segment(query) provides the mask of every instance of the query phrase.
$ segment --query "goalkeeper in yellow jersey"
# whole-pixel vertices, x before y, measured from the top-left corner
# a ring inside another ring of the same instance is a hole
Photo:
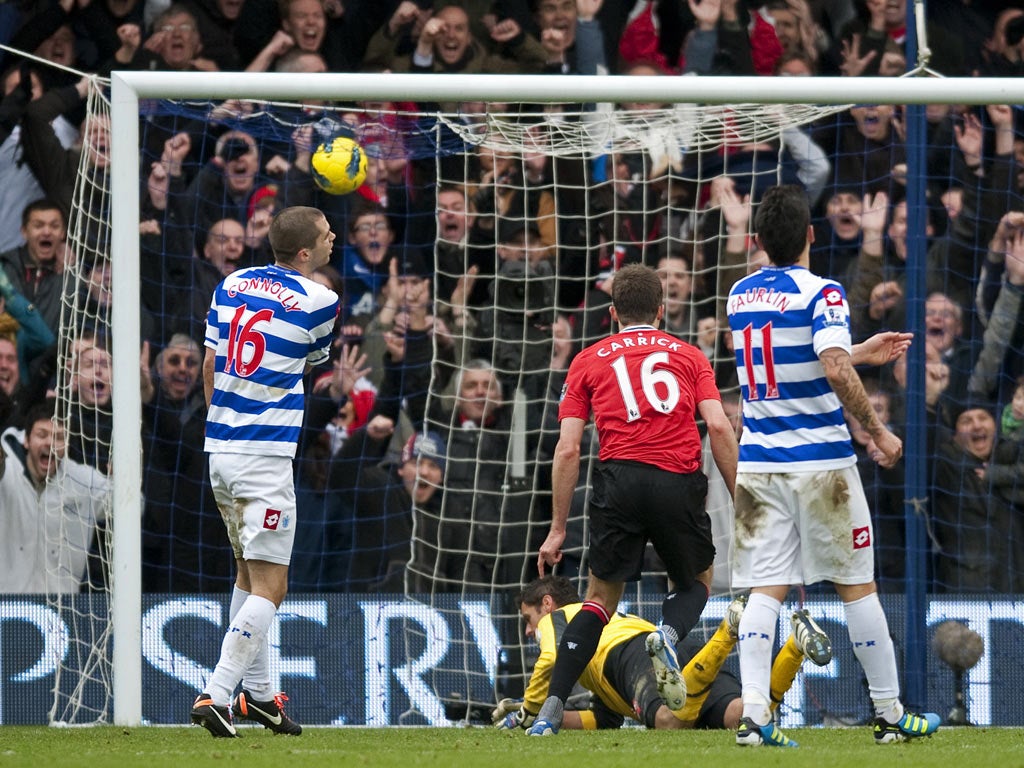
[[[655,625],[633,615],[616,613],[604,628],[597,651],[578,682],[594,695],[589,710],[565,712],[562,727],[572,729],[604,729],[620,727],[627,716],[655,729],[736,729],[742,713],[740,680],[720,668],[736,643],[736,631],[746,598],[738,598],[730,604],[727,614],[709,641],[702,646],[694,641],[680,643],[680,664],[691,650],[692,657],[681,670],[686,692],[685,705],[674,711],[666,704],[665,681],[660,684],[644,641]],[[495,726],[503,729],[528,728],[547,696],[550,676],[563,630],[582,605],[576,589],[567,578],[550,575],[533,580],[517,598],[528,636],[537,638],[541,649],[523,700],[503,699],[491,715]],[[815,663],[827,664],[831,657],[831,645],[819,626],[803,611],[796,611],[792,619],[794,631],[775,658],[771,673],[771,694],[773,710],[790,687],[808,649]]]

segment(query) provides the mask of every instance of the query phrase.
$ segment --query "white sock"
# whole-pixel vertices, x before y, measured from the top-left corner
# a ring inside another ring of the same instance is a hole
[[[876,592],[844,605],[847,625],[854,652],[864,671],[868,682],[870,696],[876,709],[876,715],[890,722],[897,722],[903,716],[903,708],[899,700],[899,684],[895,653],[886,618]]]
[[[264,641],[257,656],[244,675],[242,681],[242,687],[251,693],[255,701],[269,701],[272,697],[271,686],[269,678],[269,645]],[[250,593],[236,586],[233,588],[229,612],[230,621],[234,619]]]
[[[750,718],[759,725],[766,725],[771,720],[770,699],[770,679],[773,647],[781,606],[781,602],[763,593],[752,593],[743,612],[738,630],[739,642],[740,675],[742,683],[743,717]]]
[[[249,692],[254,700],[264,702],[273,699],[273,693],[270,680],[269,657],[269,645],[265,635],[261,646],[254,660],[249,666],[242,679],[242,687]]]
[[[249,592],[243,590],[236,585],[233,587],[229,609],[229,622],[233,621],[239,610],[249,596]]]
[[[266,633],[276,613],[276,605],[266,598],[250,595],[244,602],[230,623],[223,642],[219,661],[207,686],[207,691],[216,704],[222,706],[229,704],[235,689],[266,643]]]

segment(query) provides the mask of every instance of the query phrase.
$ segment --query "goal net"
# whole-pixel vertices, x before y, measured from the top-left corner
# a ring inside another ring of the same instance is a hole
[[[344,296],[334,360],[344,369],[346,348],[358,346],[370,371],[353,383],[329,367],[311,381],[316,403],[328,410],[307,423],[296,465],[300,515],[289,594],[401,594],[446,623],[405,618],[387,627],[412,662],[405,674],[427,686],[431,695],[366,702],[353,722],[420,724],[480,718],[497,697],[521,695],[534,650],[522,635],[516,595],[536,574],[536,553],[550,522],[550,475],[560,389],[572,354],[611,331],[609,283],[621,265],[640,261],[658,269],[665,284],[667,329],[708,354],[729,412],[737,415],[739,389],[723,305],[731,284],[759,263],[750,228],[762,191],[777,183],[802,183],[817,214],[813,268],[846,284],[860,340],[875,330],[904,327],[905,317],[879,308],[878,284],[901,284],[907,241],[924,234],[925,217],[937,242],[971,241],[968,260],[943,257],[932,275],[963,317],[964,341],[980,345],[1000,284],[981,269],[989,241],[1004,213],[1017,205],[1016,177],[1006,176],[999,209],[982,201],[1013,160],[994,152],[997,117],[978,110],[983,174],[957,141],[958,131],[974,123],[944,106],[929,127],[926,209],[910,213],[922,230],[906,234],[906,144],[889,106],[865,105],[582,103],[509,105],[496,90],[491,100],[420,106],[380,97],[333,105],[297,90],[285,101],[249,98],[242,87],[231,100],[143,100],[138,114],[141,340],[148,342],[156,396],[143,409],[141,590],[151,594],[228,594],[230,555],[206,479],[194,413],[173,398],[172,351],[201,350],[209,289],[232,268],[267,261],[266,215],[289,204],[316,205],[338,235],[332,266],[322,277]],[[101,286],[109,259],[106,172],[83,161],[69,232],[68,303],[62,319],[62,370],[74,377],[84,340],[109,354],[109,303],[89,301],[89,286]],[[53,719],[74,723],[110,719],[109,540],[117,515],[93,546],[87,602],[71,601],[88,631],[75,637],[58,681]],[[868,460],[863,468],[874,507],[880,583],[884,592],[900,593],[905,585],[903,474],[876,475]],[[310,148],[342,131],[353,136],[368,156],[367,182],[351,195],[331,196],[316,187],[308,165]],[[584,512],[597,438],[588,430],[560,573],[585,588],[587,527]],[[70,381],[57,388],[75,440],[99,463],[109,450],[109,404],[97,403],[85,414]],[[727,604],[731,511],[722,481],[713,474],[709,499],[719,551],[715,593],[706,618],[713,626]],[[939,566],[963,520],[928,518],[928,589],[954,592],[970,588]],[[625,607],[656,620],[666,578],[652,551],[642,579],[627,592]],[[444,467],[440,484],[421,467],[413,502],[402,508],[402,468],[412,446]],[[397,411],[395,434],[386,446],[365,442],[361,428],[373,413]],[[903,417],[900,383],[885,372],[870,386],[888,401],[892,423]],[[840,716],[858,717],[866,699],[852,673]],[[1004,405],[1009,369],[1000,369],[986,395]],[[108,104],[94,88],[89,119],[103,121]],[[428,659],[439,633],[446,635],[445,653]],[[832,715],[807,701],[809,721]],[[1015,591],[1004,581],[981,587],[993,593]],[[428,278],[425,320],[419,287]],[[203,647],[191,658],[216,656]],[[986,541],[1007,537],[989,529]]]

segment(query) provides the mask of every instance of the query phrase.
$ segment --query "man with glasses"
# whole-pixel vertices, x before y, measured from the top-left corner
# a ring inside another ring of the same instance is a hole
[[[212,60],[200,58],[202,43],[197,22],[192,13],[182,5],[174,4],[158,17],[153,25],[153,31],[143,44],[142,29],[136,24],[125,24],[118,28],[118,36],[122,45],[114,55],[115,68],[144,69],[155,69],[177,71],[215,71],[219,68]]]
[[[341,255],[340,264],[334,262],[344,278],[345,288],[342,311],[343,321],[364,326],[373,318],[378,309],[378,296],[390,277],[388,269],[394,235],[383,208],[379,204],[363,201],[352,210],[349,220],[348,241]]]

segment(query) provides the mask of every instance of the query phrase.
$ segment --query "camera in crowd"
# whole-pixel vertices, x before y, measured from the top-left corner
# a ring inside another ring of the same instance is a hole
[[[496,309],[499,313],[517,316],[528,315],[535,325],[550,325],[553,311],[553,291],[551,266],[545,261],[533,264],[525,260],[512,260],[503,262],[495,279],[493,294]]]
[[[252,151],[252,145],[244,139],[236,136],[227,139],[221,148],[219,155],[224,162],[230,162],[242,157]]]

